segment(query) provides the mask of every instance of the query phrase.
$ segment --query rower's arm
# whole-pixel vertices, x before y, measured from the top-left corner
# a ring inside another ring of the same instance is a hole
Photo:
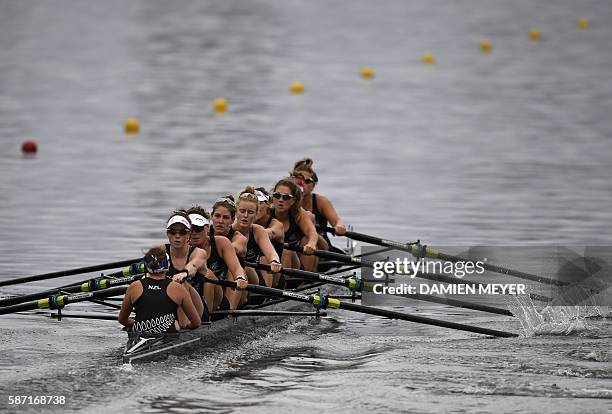
[[[126,291],[121,307],[118,318],[119,323],[126,327],[130,327],[134,325],[135,320],[129,317],[133,309],[132,294],[134,290],[132,283]]]
[[[322,214],[336,231],[337,235],[343,235],[345,232],[345,226],[330,200],[326,197],[319,194],[317,194],[317,205]]]
[[[178,290],[181,295],[181,301],[180,306],[183,310],[190,322],[188,328],[193,329],[198,328],[201,324],[201,320],[200,316],[197,311],[189,294],[186,289],[179,285]]]
[[[280,263],[280,259],[270,240],[267,233],[263,227],[257,224],[253,224],[253,229],[255,240],[257,244],[268,261],[271,262],[275,261]]]
[[[199,272],[206,275],[207,269],[207,264],[206,262],[207,258],[207,254],[205,250],[200,248],[195,248],[190,257],[189,262],[185,265],[185,269],[188,273],[188,276],[192,276]]]
[[[270,240],[272,240],[282,242],[284,241],[284,231],[282,222],[276,219],[272,219],[268,228],[265,229],[268,234]]]
[[[237,256],[239,257],[243,257],[246,255],[247,247],[247,240],[245,236],[238,232],[236,232],[233,237],[231,241],[231,243],[235,250]]]
[[[327,219],[330,224],[334,227],[343,223],[341,219],[330,200],[326,197],[319,194],[317,194],[317,204],[323,216]]]
[[[230,241],[226,237],[220,236],[215,236],[215,242],[219,251],[221,257],[228,267],[230,274],[228,274],[228,279],[233,276],[244,276],[245,272],[240,263],[234,247]]]
[[[318,234],[315,226],[305,210],[302,209],[298,218],[297,223],[300,229],[307,238],[307,245],[311,246],[313,250],[316,249],[318,238]]]

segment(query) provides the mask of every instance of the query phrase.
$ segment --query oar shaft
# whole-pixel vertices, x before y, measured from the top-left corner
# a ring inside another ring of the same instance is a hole
[[[471,332],[499,337],[517,337],[518,335],[513,333],[491,329],[484,328],[429,318],[376,308],[350,303],[343,302],[339,308],[368,314],[380,316],[392,319],[399,319],[424,324]]]
[[[439,252],[432,248],[426,247],[422,253],[422,246],[414,244],[405,244],[368,235],[356,232],[348,231],[344,235],[351,239],[377,245],[389,247],[416,255],[424,253],[426,257],[447,261],[456,262],[463,262],[467,259],[460,257]],[[483,268],[492,272],[508,275],[523,279],[556,286],[564,286],[568,284],[561,281],[516,270],[489,263],[483,262],[482,264]],[[333,228],[327,227],[324,230],[335,234]]]
[[[0,308],[0,315],[30,310],[45,309],[53,309],[60,308],[70,303],[85,301],[92,299],[119,295],[124,294],[127,289],[127,286],[118,286],[98,291],[56,296],[54,300],[47,298],[39,300],[6,307]]]
[[[340,309],[344,309],[356,312],[380,316],[392,319],[399,319],[424,324],[488,335],[499,337],[514,337],[519,336],[513,333],[461,324],[457,323],[439,320],[403,313],[360,305],[351,303],[343,302],[333,298],[326,298],[326,305],[331,308]],[[316,305],[322,301],[323,297],[319,295],[312,295],[308,296],[297,293],[254,285],[248,285],[246,290],[250,292],[263,294],[268,296],[284,298],[311,304]],[[213,280],[205,278],[206,282],[232,288],[236,288],[236,283],[227,281]]]
[[[357,264],[363,267],[374,268],[374,263],[360,258],[322,250],[315,250],[313,254],[318,257],[325,258],[329,258],[351,264]],[[415,276],[417,278],[434,281],[442,282],[450,284],[463,284],[473,286],[486,286],[488,283],[482,283],[474,282],[464,279],[460,279],[455,277],[437,274],[423,272],[419,271]],[[301,251],[302,247],[293,247],[286,244],[285,248],[289,250]]]
[[[405,294],[400,296],[408,299],[412,299],[429,302],[443,304],[455,307],[458,307],[496,314],[508,316],[514,316],[509,310],[486,305],[482,305],[465,301],[448,298],[433,296],[435,295],[415,294]]]
[[[113,273],[101,278],[88,279],[74,284],[26,295],[17,296],[0,300],[0,307],[8,306],[48,297],[60,292],[71,293],[92,291],[94,290],[103,289],[107,286],[117,285],[116,281],[122,276],[134,276],[144,273],[144,264],[138,263],[117,272]]]
[[[142,260],[142,258],[135,258],[137,259],[132,259],[109,263],[73,269],[42,274],[0,281],[0,287],[11,285],[55,278],[100,271],[126,266]]]
[[[289,268],[282,268],[280,273],[289,276],[312,281],[321,281],[326,283],[340,286],[344,286],[348,288],[353,289],[357,287],[357,281],[352,278],[343,279],[307,271]],[[246,266],[270,272],[272,271],[270,265],[245,262]]]

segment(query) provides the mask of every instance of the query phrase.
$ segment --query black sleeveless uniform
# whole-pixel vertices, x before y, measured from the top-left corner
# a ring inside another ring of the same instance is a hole
[[[300,242],[304,235],[298,225],[295,221],[293,217],[289,216],[289,228],[284,234],[284,242],[291,246],[291,247],[295,247],[299,246]],[[270,208],[270,213],[272,218],[276,218],[274,208]]]
[[[252,263],[258,263],[260,258],[263,254],[260,248],[255,239],[253,228],[253,226],[250,226],[248,239],[247,248],[245,259],[245,261]]]
[[[322,229],[328,226],[328,221],[319,210],[317,204],[316,194],[312,193],[312,212],[315,217],[315,223],[317,227],[317,231],[325,240],[328,244],[329,250],[336,253],[345,254],[344,251],[332,245],[327,232]]]
[[[173,264],[172,259],[172,257],[170,253],[170,244],[166,242],[165,246],[167,255],[168,255],[169,259],[169,269],[166,275],[166,277],[171,279],[175,274],[180,273],[184,270],[182,269],[176,269]],[[189,261],[189,259],[191,255],[195,249],[195,246],[190,246],[189,249],[187,256],[187,264]]]
[[[159,280],[145,277],[139,281],[143,287],[143,293],[133,304],[136,314],[135,323],[131,329],[135,332],[139,332],[145,334],[150,334],[173,333],[177,332],[174,323],[178,318],[177,312],[178,306],[167,294],[167,287],[172,281],[168,279]]]
[[[228,267],[224,260],[219,255],[215,240],[215,235],[214,230],[211,226],[209,233],[210,245],[210,252],[209,257],[207,261],[207,265],[210,270],[221,280],[226,280],[228,272]]]

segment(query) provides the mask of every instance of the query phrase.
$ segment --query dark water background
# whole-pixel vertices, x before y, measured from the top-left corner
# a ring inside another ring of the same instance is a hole
[[[360,231],[404,242],[418,238],[431,245],[611,244],[612,240],[612,78],[610,53],[612,5],[607,1],[393,1],[377,2],[99,1],[0,1],[0,278],[4,279],[134,257],[163,238],[163,220],[175,207],[211,203],[216,197],[249,184],[269,186],[286,173],[297,158],[312,156],[320,179],[318,191],[331,197],[345,221]],[[143,367],[123,367],[117,362],[124,336],[113,322],[69,320],[58,323],[18,316],[0,318],[0,405],[12,394],[65,393],[69,410],[165,412],[305,410],[445,412],[602,412],[611,406],[610,322],[583,319],[566,334],[496,341],[431,327],[338,313],[320,322],[294,321],[202,353]],[[405,310],[519,332],[518,321],[408,302]],[[227,97],[231,109],[224,117],[213,116],[211,104],[217,96]],[[40,149],[35,158],[20,157],[21,141],[36,138]],[[140,135],[126,138],[122,123],[131,116],[141,120]],[[69,281],[62,279],[29,284],[30,292]],[[287,91],[294,80],[304,82],[305,93],[296,97]],[[376,77],[368,82],[358,76],[362,66],[373,66]],[[491,40],[494,52],[481,55],[477,45],[485,37]],[[531,42],[526,33],[531,26],[541,29],[542,41]],[[420,61],[424,52],[434,53],[438,64],[429,67]],[[590,18],[591,28],[582,32],[575,27],[578,17]],[[2,294],[24,292],[25,286],[3,288]]]

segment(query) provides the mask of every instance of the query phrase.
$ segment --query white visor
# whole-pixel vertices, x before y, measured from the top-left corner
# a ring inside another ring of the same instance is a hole
[[[191,225],[187,219],[182,216],[178,215],[174,215],[168,220],[167,225],[167,229],[168,229],[174,224],[179,223],[183,225],[188,229],[191,229]]]
[[[255,190],[255,193],[259,202],[268,201],[269,201],[269,197],[265,194],[262,192],[258,190]]]
[[[199,214],[193,213],[188,215],[191,221],[193,226],[204,227],[204,226],[209,224],[209,220]]]

